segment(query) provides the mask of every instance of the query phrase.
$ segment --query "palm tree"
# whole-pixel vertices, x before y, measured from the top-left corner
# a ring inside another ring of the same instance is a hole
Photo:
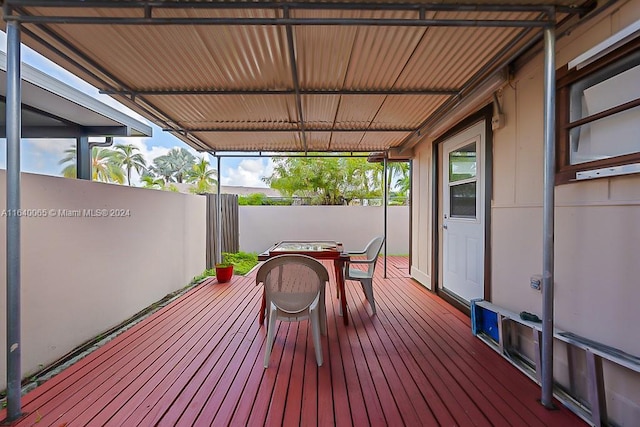
[[[126,169],[127,184],[131,187],[131,173],[134,168],[140,175],[146,168],[146,162],[141,153],[135,153],[135,151],[139,151],[138,147],[137,147],[132,144],[122,145],[124,144],[119,144],[114,147],[119,158],[121,165]]]
[[[92,181],[112,182],[122,184],[124,183],[124,172],[118,157],[118,153],[108,148],[92,147],[92,154],[91,166],[92,174]],[[77,178],[77,154],[75,146],[65,150],[66,155],[58,164],[71,163],[62,170],[63,176],[70,178]]]
[[[191,170],[196,161],[196,157],[184,148],[174,148],[165,155],[157,157],[153,160],[153,166],[149,169],[155,174],[164,178],[166,183],[173,182],[182,183],[186,177],[187,173]]]
[[[140,177],[144,188],[161,189],[161,190],[165,188],[165,182],[163,178],[157,178],[151,175],[144,175]]]
[[[105,182],[113,182],[123,184],[124,182],[124,172],[120,163],[117,152],[107,148],[94,147],[92,150],[92,179]]]
[[[407,198],[409,194],[410,188],[410,178],[408,174],[404,176],[397,181],[398,192],[404,197]]]
[[[153,159],[153,164],[148,170],[149,172],[154,174],[161,178],[166,183],[173,182],[173,170],[168,158],[165,156],[160,156]]]
[[[173,172],[173,176],[177,183],[182,183],[187,174],[192,168],[196,161],[196,157],[184,148],[174,148],[168,152],[165,156]]]
[[[63,164],[70,163],[64,167],[61,173],[64,177],[69,178],[77,178],[77,154],[76,147],[72,147],[64,151],[65,155],[59,162],[60,165],[65,165]]]
[[[402,191],[408,194],[409,172],[409,166],[408,162],[387,162],[387,186],[388,194],[391,194],[391,189],[396,186],[400,186]],[[397,180],[394,183],[394,178]],[[405,187],[406,189],[401,188]]]
[[[213,186],[217,185],[217,171],[209,168],[209,162],[203,157],[198,162],[193,165],[191,170],[187,173],[186,180],[188,182],[196,185],[192,187],[192,191],[198,194],[202,194],[211,192]]]

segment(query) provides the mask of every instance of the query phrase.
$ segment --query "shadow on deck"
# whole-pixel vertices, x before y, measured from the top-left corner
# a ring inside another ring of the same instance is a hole
[[[327,293],[328,335],[323,340],[324,366],[317,368],[308,323],[280,323],[268,370],[263,368],[265,328],[257,323],[262,288],[254,286],[255,273],[247,277],[235,277],[229,284],[217,284],[213,279],[197,287],[22,398],[25,416],[13,426],[40,426],[111,425],[115,426],[296,425],[412,426],[459,425],[519,425],[559,426],[586,425],[566,408],[549,412],[538,403],[540,388],[472,334],[468,318],[409,278],[406,257],[389,257],[387,278],[382,278],[383,268],[378,265],[374,284],[378,314],[371,317],[358,282],[346,282],[350,326],[345,327],[340,316],[332,267],[327,264],[332,279]],[[0,411],[0,419],[5,419],[6,411]]]

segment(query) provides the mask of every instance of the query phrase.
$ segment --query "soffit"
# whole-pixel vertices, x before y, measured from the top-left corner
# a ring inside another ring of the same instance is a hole
[[[152,131],[150,126],[58,80],[26,64],[22,64],[22,99],[22,135],[27,138],[73,138],[86,135],[91,136],[151,136]],[[5,52],[0,52],[0,137],[4,138],[6,130],[6,79],[7,60]]]

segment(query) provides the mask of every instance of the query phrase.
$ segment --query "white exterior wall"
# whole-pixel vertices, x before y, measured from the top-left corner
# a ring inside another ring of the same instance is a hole
[[[346,250],[361,250],[375,236],[384,234],[384,208],[368,206],[239,206],[240,250],[261,253],[277,242],[284,240],[324,240],[341,241]],[[387,254],[392,255],[407,255],[409,251],[409,208],[405,206],[388,206]]]
[[[555,319],[557,327],[640,356],[640,334],[638,330],[638,313],[640,303],[640,174],[556,186],[555,275]],[[529,277],[542,271],[543,115],[543,57],[539,55],[522,69],[502,91],[501,102],[507,126],[494,132],[493,147],[494,162],[491,238],[492,257],[491,276],[492,302],[516,312],[524,310],[540,314],[542,309],[541,293],[530,288]],[[640,0],[624,2],[558,41],[556,63],[558,68],[613,34],[640,19]],[[636,425],[640,415],[640,374],[604,363],[609,417],[620,425]],[[433,210],[431,204],[431,183],[424,189],[421,182],[428,182],[431,172],[430,142],[426,141],[416,150],[414,182],[420,182],[414,189],[415,210],[414,217],[428,217]],[[432,244],[430,220],[427,231],[415,220],[412,232],[414,254],[412,272],[418,281],[429,268],[424,263],[430,263],[428,252]],[[564,346],[556,345],[556,378],[566,381],[567,364]]]
[[[205,268],[205,197],[22,173],[21,206],[25,209],[128,209],[131,216],[122,218],[28,217],[21,219],[22,369],[25,376],[56,360],[77,346],[116,325],[170,293],[185,286]],[[0,216],[0,312],[2,316],[0,342],[6,343],[5,313],[6,309],[6,219]],[[6,354],[3,350],[0,354],[0,390],[6,387]],[[6,173],[0,171],[0,209],[5,209]]]

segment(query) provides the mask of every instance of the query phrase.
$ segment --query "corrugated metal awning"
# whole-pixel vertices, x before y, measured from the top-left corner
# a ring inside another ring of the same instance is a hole
[[[434,4],[366,2],[341,2],[137,1],[67,1],[5,0],[5,18],[21,21],[25,44],[94,85],[199,150],[213,151],[326,152],[369,152],[408,147],[459,100],[488,77],[505,66],[539,39],[542,28],[585,11],[577,1],[441,2]]]

